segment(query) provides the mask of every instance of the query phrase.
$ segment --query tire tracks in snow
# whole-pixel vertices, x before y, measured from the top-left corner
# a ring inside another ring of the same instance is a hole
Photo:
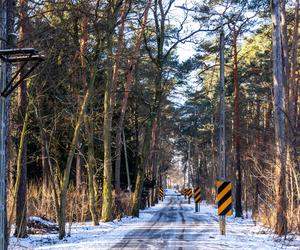
[[[184,241],[184,237],[185,227],[183,227],[182,231],[179,237],[180,240]],[[184,217],[183,212],[179,212],[179,214],[181,218],[182,224],[184,225],[185,224],[185,220]],[[183,250],[183,248],[181,247],[179,247],[179,250]]]
[[[128,239],[124,242],[122,242],[122,240],[118,243],[117,243],[111,248],[124,249],[131,243],[135,244],[137,244],[132,241],[144,241],[140,239],[137,238],[141,238],[144,236],[147,236],[149,233],[151,237],[151,232],[156,224],[158,223],[165,214],[166,211],[170,209],[169,208],[173,201],[173,199],[170,199],[169,203],[163,208],[161,210],[158,214],[154,214],[152,218],[148,221],[150,222],[157,216],[155,219],[154,224],[153,222],[150,226],[149,224],[149,228],[142,230],[141,234],[139,231],[141,230],[136,229],[132,232],[125,236],[123,239],[128,237],[130,239]],[[144,249],[146,248],[142,245],[145,245],[145,242],[142,242],[136,246],[136,249]],[[132,238],[130,237],[135,236],[136,238]],[[149,237],[148,237],[149,239],[151,238]]]
[[[181,250],[186,249],[192,249],[193,242],[189,238],[190,224],[186,224],[190,219],[195,222],[195,218],[189,216],[191,209],[184,206],[186,202],[180,196],[168,196],[169,201],[162,209],[157,211],[149,221],[148,219],[145,229],[135,229],[128,233],[110,249],[177,249]],[[184,237],[187,235],[188,238]]]

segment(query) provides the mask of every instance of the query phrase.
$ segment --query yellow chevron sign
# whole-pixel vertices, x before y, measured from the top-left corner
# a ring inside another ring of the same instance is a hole
[[[192,196],[192,190],[193,189],[189,188],[187,190],[187,195],[190,199]]]
[[[160,188],[159,190],[159,194],[160,198],[163,198],[164,196],[164,192],[163,188]]]
[[[227,181],[218,181],[217,184],[218,192],[217,196],[218,208],[218,215],[221,216],[231,216],[232,214],[232,196],[231,194],[232,186],[231,182]]]
[[[184,194],[186,197],[188,189],[186,188],[184,188]]]
[[[200,187],[196,187],[195,189],[194,187],[194,199],[195,203],[199,203],[201,199],[201,191]]]

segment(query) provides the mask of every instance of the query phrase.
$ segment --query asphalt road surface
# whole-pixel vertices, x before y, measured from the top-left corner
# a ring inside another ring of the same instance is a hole
[[[210,227],[199,229],[199,223],[209,223],[216,218],[207,218],[198,213],[194,213],[191,211],[192,207],[182,206],[188,201],[176,194],[171,194],[166,197],[167,205],[154,215],[151,220],[146,226],[144,225],[130,232],[119,242],[112,247],[114,249],[195,249],[197,248],[195,244],[201,236],[206,237],[210,232]]]

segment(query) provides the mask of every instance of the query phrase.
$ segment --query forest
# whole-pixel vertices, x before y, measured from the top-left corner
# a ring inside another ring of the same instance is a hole
[[[158,202],[159,187],[178,188],[201,186],[203,200],[215,204],[217,185],[220,174],[220,56],[222,51],[225,60],[224,75],[225,155],[226,179],[233,183],[234,216],[244,218],[249,216],[273,230],[276,234],[283,236],[290,232],[300,233],[300,109],[299,0],[223,0],[138,0],[13,0],[7,1],[1,0],[1,49],[34,48],[43,59],[30,75],[22,79],[28,70],[28,65],[23,68],[21,63],[6,63],[0,51],[2,88],[19,69],[21,83],[9,96],[1,100],[1,110],[5,106],[5,118],[1,117],[1,135],[6,146],[3,169],[5,176],[5,218],[6,244],[8,244],[10,231],[16,238],[24,238],[33,232],[28,227],[28,216],[38,216],[56,221],[59,239],[66,237],[70,230],[65,226],[77,222],[92,221],[94,225],[119,219],[126,215],[139,216],[140,209],[153,206]],[[184,176],[185,187],[175,180]],[[223,33],[224,47],[219,45]]]

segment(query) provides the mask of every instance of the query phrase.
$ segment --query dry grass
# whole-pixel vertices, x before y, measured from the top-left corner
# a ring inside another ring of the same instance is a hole
[[[28,188],[27,201],[27,216],[37,216],[44,217],[56,221],[56,210],[52,194],[49,188],[44,194],[40,184],[30,184]],[[70,186],[68,193],[68,198],[66,215],[69,222],[81,222],[90,221],[91,217],[88,204],[88,194],[84,185],[79,193],[74,186]],[[130,215],[130,194],[127,192],[119,192],[117,199],[115,193],[113,194],[114,208],[113,213],[115,218],[119,219],[126,215]],[[263,203],[260,204],[258,220],[260,222],[271,229],[275,229],[276,218],[275,209],[269,205]],[[300,234],[300,208],[295,207],[293,212],[289,211],[288,214],[288,226],[289,230]],[[11,213],[13,202],[13,197],[10,191],[8,197],[8,216],[12,215],[12,219],[11,222],[14,223],[15,219],[15,212]],[[207,200],[214,204],[215,194],[214,192],[206,192]],[[97,207],[99,218],[101,218],[101,204],[99,201],[96,207]]]
[[[27,216],[38,216],[45,217],[52,220],[56,221],[56,209],[52,193],[50,188],[43,192],[42,185],[38,184],[30,184],[28,188],[27,195]],[[86,190],[84,187],[81,192],[76,191],[74,187],[70,186],[68,193],[67,212],[67,217],[68,221],[85,221],[90,219],[90,216],[88,204],[88,199]],[[12,192],[8,192],[8,215],[10,215],[13,207],[14,198]],[[12,216],[12,222],[16,221],[15,220],[15,215],[13,211]]]
[[[113,194],[114,196],[114,217],[118,219],[122,218],[123,216],[131,214],[130,213],[130,194],[127,192],[120,192],[116,198],[116,193]]]
[[[271,229],[275,229],[276,221],[276,208],[272,209],[266,206],[261,206],[259,210],[258,221],[262,223],[264,225]],[[293,213],[288,213],[287,217],[288,227],[288,232],[293,232],[299,235],[300,235],[300,226],[299,209],[298,207],[298,212],[296,208],[295,208]]]
[[[258,214],[258,221],[269,228],[274,229],[275,227],[276,220],[276,216],[275,209],[271,210],[269,208],[265,207],[260,207]]]
[[[52,220],[56,221],[56,210],[54,201],[52,193],[50,188],[43,192],[42,185],[38,184],[30,184],[28,188],[27,199],[27,216],[36,216],[45,217]],[[68,222],[81,222],[90,221],[91,219],[88,202],[88,193],[85,185],[83,185],[81,191],[77,191],[74,186],[70,186],[68,193],[68,198],[66,214]],[[114,193],[113,195],[114,207],[113,213],[115,218],[119,219],[124,216],[130,214],[130,194],[127,192],[120,192],[117,200]],[[12,214],[12,218],[11,222],[14,223],[15,219],[15,212],[11,213],[13,206],[14,199],[12,193],[13,192],[8,192],[8,215]],[[100,219],[101,211],[101,202],[99,201],[97,205],[97,211]]]

